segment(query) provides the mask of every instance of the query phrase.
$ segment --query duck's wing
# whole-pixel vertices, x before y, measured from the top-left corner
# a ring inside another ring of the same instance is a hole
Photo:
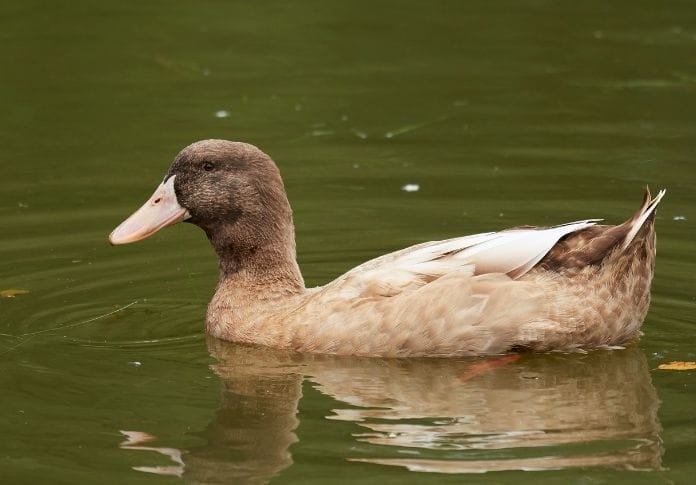
[[[338,286],[343,294],[348,297],[379,297],[394,296],[405,291],[415,289],[453,272],[469,274],[503,273],[514,279],[523,275],[538,263],[563,236],[593,226],[600,219],[590,219],[547,228],[528,227],[511,229],[499,232],[478,234],[441,241],[424,243],[373,259],[353,269],[329,285],[333,287]]]

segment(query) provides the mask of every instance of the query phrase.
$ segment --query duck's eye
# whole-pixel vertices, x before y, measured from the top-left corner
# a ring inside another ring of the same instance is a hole
[[[213,162],[207,161],[202,164],[202,167],[204,170],[209,172],[214,170],[215,169],[215,165]]]

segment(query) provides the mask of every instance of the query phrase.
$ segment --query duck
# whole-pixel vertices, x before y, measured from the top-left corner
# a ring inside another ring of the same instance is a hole
[[[569,352],[625,346],[637,340],[649,306],[656,251],[655,212],[666,191],[662,189],[654,198],[647,187],[640,207],[627,221],[617,225],[602,225],[600,219],[588,219],[549,227],[525,226],[417,244],[364,262],[321,287],[306,288],[297,262],[293,215],[279,170],[272,158],[252,144],[214,139],[194,142],[179,152],[152,196],[108,235],[112,246],[142,241],[163,228],[185,221],[203,229],[219,259],[219,281],[206,311],[206,332],[219,339],[250,345],[303,352],[374,357],[437,357],[476,356],[526,351]]]

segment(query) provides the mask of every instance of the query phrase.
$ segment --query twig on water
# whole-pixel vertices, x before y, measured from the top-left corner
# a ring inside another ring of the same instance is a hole
[[[0,356],[4,355],[14,350],[25,343],[34,336],[45,333],[72,328],[88,324],[103,318],[107,317],[124,310],[136,304],[138,300],[133,301],[133,302],[107,313],[90,318],[86,320],[74,323],[42,330],[22,334],[18,336],[11,336],[11,337],[23,339],[20,342],[0,353]]]

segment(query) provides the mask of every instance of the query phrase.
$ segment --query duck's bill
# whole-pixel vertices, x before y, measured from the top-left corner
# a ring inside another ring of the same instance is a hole
[[[174,188],[174,182],[175,176],[171,176],[166,182],[161,184],[145,204],[117,227],[109,236],[110,243],[114,245],[126,244],[139,241],[148,237],[163,228],[180,222],[190,217],[189,212],[178,203]]]

